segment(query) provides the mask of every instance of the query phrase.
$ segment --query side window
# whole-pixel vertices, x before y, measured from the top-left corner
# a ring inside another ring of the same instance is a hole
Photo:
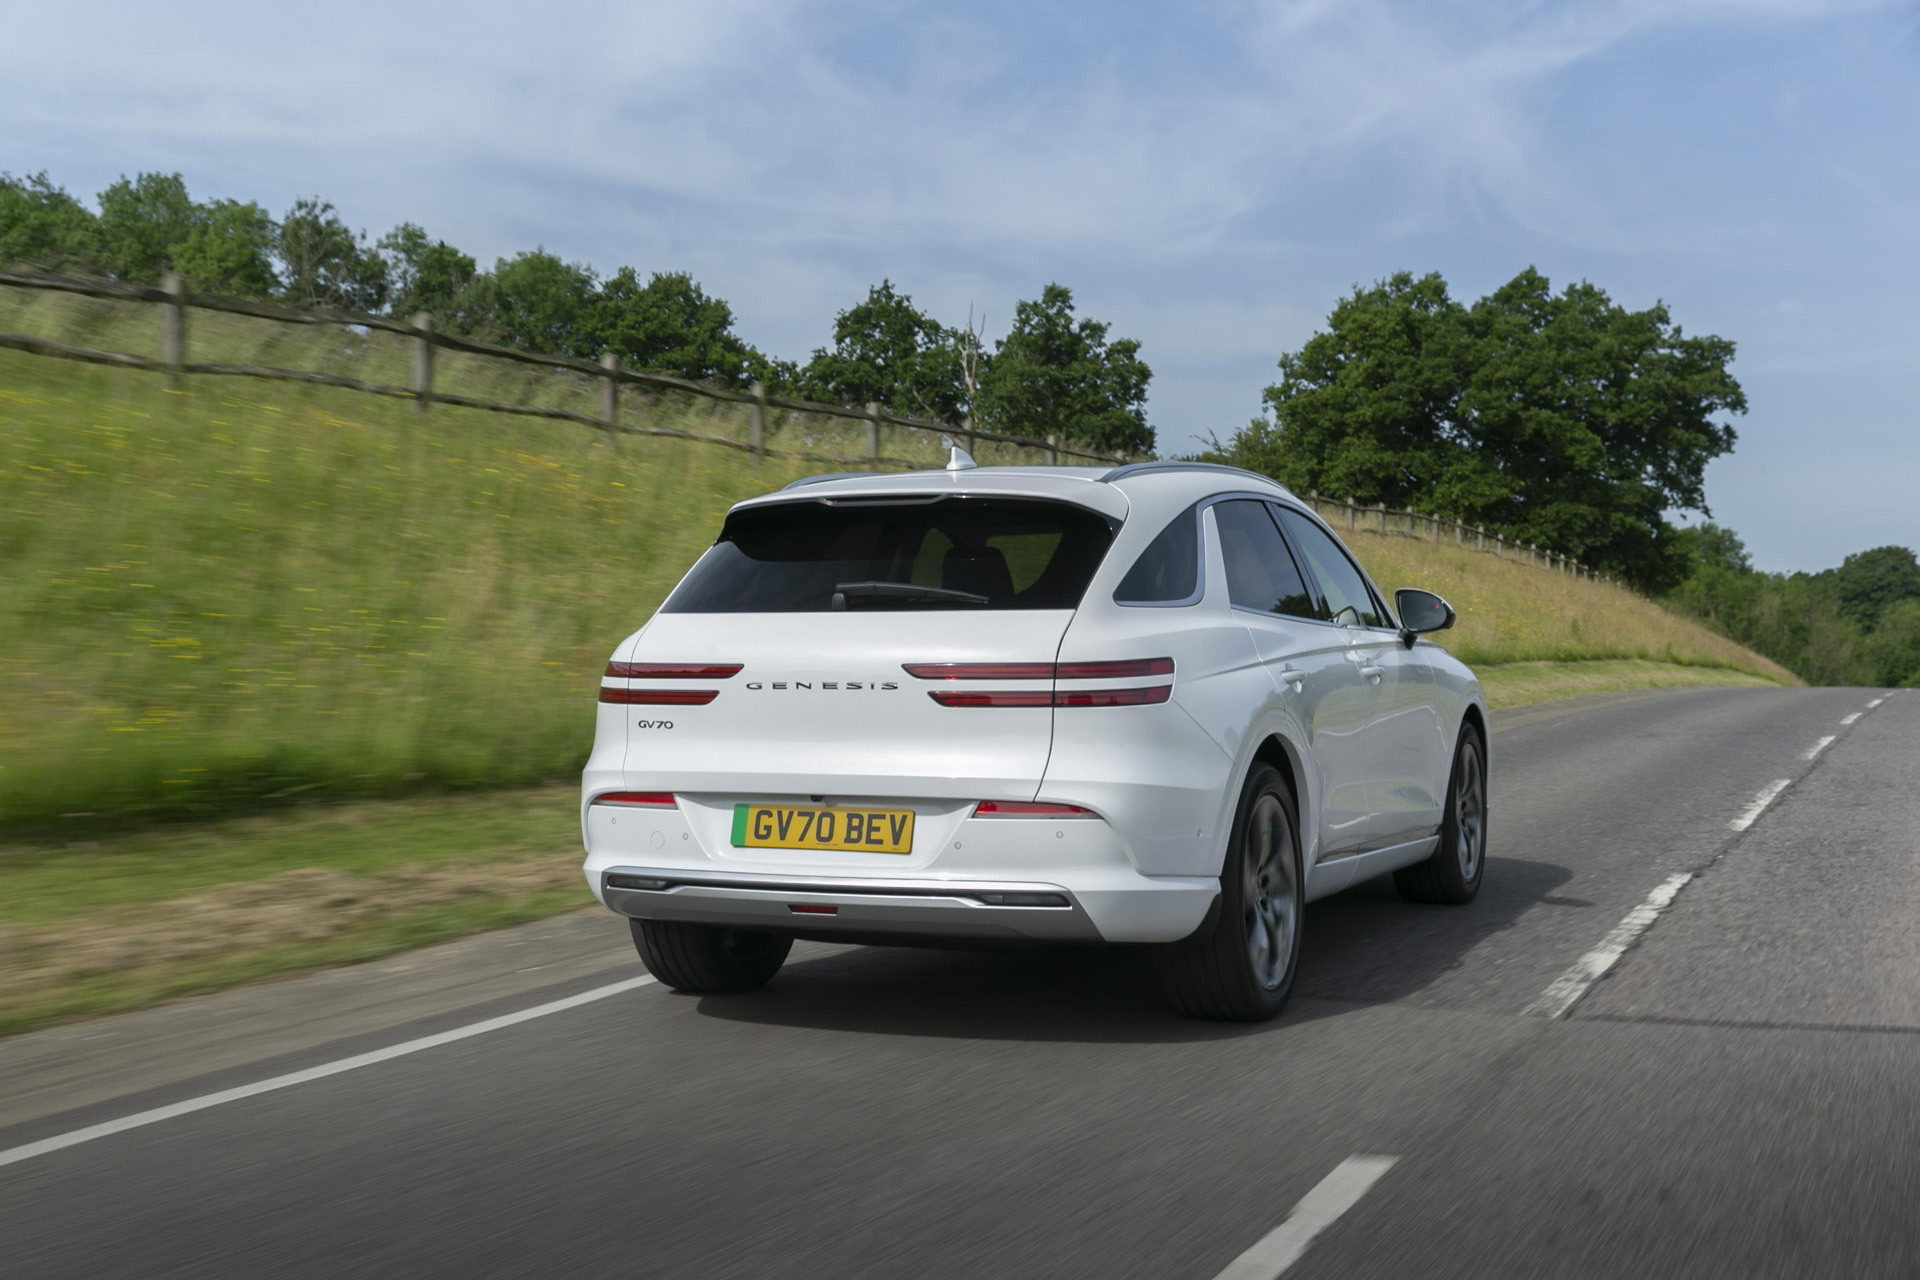
[[[1199,563],[1200,555],[1198,505],[1177,515],[1145,549],[1116,589],[1114,599],[1117,604],[1171,604],[1189,602],[1199,594]]]
[[[1304,582],[1264,503],[1254,500],[1228,500],[1214,507],[1231,604],[1242,608],[1311,619],[1316,615]]]
[[[1304,515],[1281,506],[1277,512],[1319,587],[1332,621],[1346,625],[1383,628],[1386,624],[1360,572],[1345,552],[1331,536]]]

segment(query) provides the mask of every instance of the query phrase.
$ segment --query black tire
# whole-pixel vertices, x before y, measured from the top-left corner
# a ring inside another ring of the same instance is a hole
[[[676,990],[697,994],[724,994],[751,991],[764,985],[778,972],[791,950],[792,938],[765,931],[684,922],[630,919],[631,932],[638,952],[648,970],[664,984]]]
[[[1395,888],[1408,902],[1457,905],[1469,902],[1475,897],[1484,878],[1487,843],[1487,779],[1484,748],[1477,730],[1469,724],[1460,733],[1445,801],[1439,846],[1428,860],[1394,872]]]
[[[1236,813],[1221,878],[1221,892],[1210,922],[1190,938],[1159,948],[1158,959],[1162,981],[1170,1001],[1189,1017],[1228,1021],[1262,1021],[1278,1015],[1288,999],[1298,964],[1304,908],[1304,884],[1297,806],[1279,771],[1261,761],[1249,772]]]

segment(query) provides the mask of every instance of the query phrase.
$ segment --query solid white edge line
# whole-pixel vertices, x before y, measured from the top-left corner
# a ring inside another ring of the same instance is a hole
[[[1821,752],[1835,741],[1837,735],[1822,736],[1809,750],[1804,753],[1803,758],[1810,760],[1815,759]]]
[[[1742,832],[1748,829],[1767,809],[1781,793],[1791,785],[1791,779],[1780,779],[1763,788],[1745,810],[1729,822],[1729,829],[1736,832]]]
[[[1354,1156],[1348,1157],[1311,1190],[1295,1206],[1286,1219],[1217,1274],[1216,1280],[1274,1280],[1302,1255],[1316,1236],[1356,1203],[1399,1159],[1394,1156]]]
[[[1862,712],[1855,712],[1842,717],[1839,723],[1843,726],[1848,726],[1859,720],[1864,713]]]
[[[1655,889],[1643,903],[1636,907],[1592,950],[1582,956],[1521,1012],[1523,1016],[1558,1018],[1564,1016],[1596,980],[1602,977],[1693,877],[1693,872],[1681,872],[1670,877]]]
[[[232,1102],[299,1085],[484,1034],[618,995],[657,981],[650,975],[618,982],[530,1008],[317,1066],[115,1119],[0,1152],[0,1168],[99,1139]]]

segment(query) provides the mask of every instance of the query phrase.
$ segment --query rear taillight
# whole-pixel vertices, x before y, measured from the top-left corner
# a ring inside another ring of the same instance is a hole
[[[591,804],[627,807],[660,808],[675,808],[674,794],[661,792],[619,792],[601,793],[593,798]]]
[[[600,690],[599,701],[603,703],[670,705],[707,705],[717,696],[717,690],[617,689],[603,686]]]
[[[687,679],[720,680],[731,678],[743,669],[741,664],[662,664],[609,662],[604,675],[611,678],[648,679]]]
[[[1116,661],[1056,663],[947,663],[903,664],[903,669],[918,679],[947,682],[1040,680],[1073,681],[1134,679],[1173,675],[1176,665],[1170,656]],[[1151,705],[1169,701],[1170,683],[1116,689],[1056,689],[1052,691],[1002,690],[986,691],[945,688],[930,690],[929,695],[938,705],[961,708],[1088,708]]]
[[[1025,802],[981,801],[976,806],[973,816],[984,818],[1095,818],[1099,816],[1088,809],[1066,804]]]
[[[953,707],[1051,707],[1054,703],[1054,695],[1047,691],[1010,691],[1000,692],[945,690],[934,690],[928,695],[939,705]]]

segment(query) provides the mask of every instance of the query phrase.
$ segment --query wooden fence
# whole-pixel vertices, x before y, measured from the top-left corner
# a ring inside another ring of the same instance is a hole
[[[1528,544],[1508,540],[1485,529],[1407,509],[1391,510],[1383,503],[1366,505],[1322,497],[1316,492],[1308,495],[1308,501],[1327,522],[1350,532],[1365,531],[1452,544],[1566,574],[1618,586],[1626,585],[1614,576],[1602,573],[1570,557]]]
[[[1107,465],[1129,461],[1124,455],[1093,453],[1058,443],[1057,439],[1037,440],[885,413],[872,403],[862,409],[770,396],[757,382],[746,392],[665,375],[623,369],[609,352],[596,364],[564,356],[538,354],[436,331],[427,314],[409,320],[323,309],[304,311],[267,302],[188,293],[181,277],[169,274],[161,289],[112,281],[0,271],[0,286],[32,290],[51,290],[113,300],[156,304],[161,307],[161,356],[157,360],[127,353],[98,351],[25,335],[0,333],[0,347],[46,356],[163,373],[177,380],[186,375],[236,376],[322,385],[413,401],[423,413],[433,404],[569,421],[614,433],[691,439],[753,454],[838,465],[922,469],[928,462],[887,456],[879,449],[882,427],[953,439],[972,451],[984,441],[1044,452],[1050,464],[1069,457]],[[299,325],[335,325],[390,332],[411,338],[415,343],[410,387],[395,387],[332,374],[244,365],[195,363],[188,360],[188,310],[205,309]],[[551,407],[486,401],[435,389],[434,352],[441,349],[566,371],[596,380],[601,390],[599,415]],[[1313,495],[1308,500],[1335,527],[1444,542],[1580,577],[1622,585],[1569,557],[1439,517]],[[673,391],[749,406],[749,440],[662,427],[636,426],[619,421],[619,388],[625,385]],[[770,448],[765,440],[769,410],[856,420],[866,425],[864,457],[840,457]]]
[[[1043,452],[1051,465],[1066,457],[1106,465],[1129,461],[1125,454],[1088,452],[1051,438],[1040,440],[986,431],[968,421],[958,426],[890,414],[871,402],[862,408],[805,401],[770,394],[757,382],[744,391],[671,376],[625,369],[610,352],[595,363],[564,356],[533,353],[435,330],[431,317],[423,314],[409,320],[326,309],[301,310],[267,302],[190,293],[181,277],[170,274],[159,288],[105,280],[0,271],[0,287],[63,292],[124,302],[156,304],[162,309],[160,359],[74,346],[27,335],[0,333],[0,346],[37,355],[169,374],[176,381],[187,375],[233,376],[314,384],[409,400],[424,412],[434,403],[493,412],[571,421],[613,433],[693,439],[759,455],[879,469],[884,467],[925,468],[927,461],[884,456],[881,451],[881,430],[887,428],[952,439],[972,452],[984,441]],[[301,325],[333,325],[394,333],[414,340],[411,385],[400,388],[332,374],[245,365],[196,363],[189,360],[187,313],[195,308]],[[573,373],[596,380],[601,390],[599,415],[551,407],[478,400],[434,388],[435,351],[442,349]],[[748,441],[669,428],[634,426],[618,419],[621,386],[673,391],[749,407]],[[859,421],[865,426],[866,450],[862,457],[840,457],[775,449],[765,442],[770,410]]]

